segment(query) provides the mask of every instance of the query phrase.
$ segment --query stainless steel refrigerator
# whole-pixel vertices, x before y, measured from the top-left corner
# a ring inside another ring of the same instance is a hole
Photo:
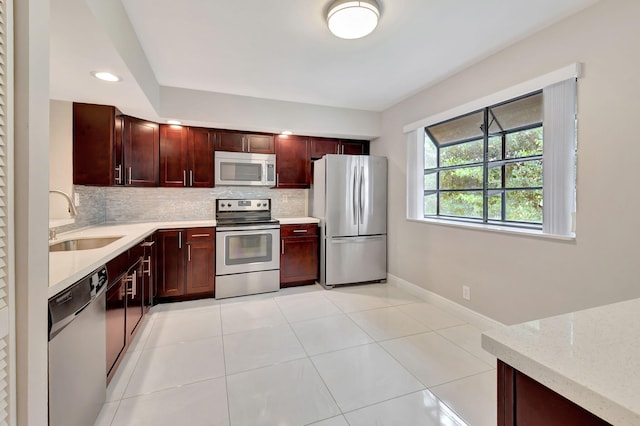
[[[320,251],[320,283],[326,287],[331,287],[335,285],[386,280],[387,266],[387,247],[386,243],[387,221],[387,159],[383,157],[352,155],[328,155],[314,162],[314,177],[310,199],[312,215],[320,220],[321,238]]]

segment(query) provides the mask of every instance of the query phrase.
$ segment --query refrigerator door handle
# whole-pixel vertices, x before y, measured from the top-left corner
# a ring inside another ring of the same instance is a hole
[[[360,218],[360,223],[363,224],[364,222],[364,190],[363,186],[364,176],[364,166],[361,166],[360,180],[359,191],[359,200],[360,210],[359,214]]]
[[[352,202],[353,224],[357,226],[358,220],[358,208],[356,204],[357,202],[356,194],[357,176],[357,165],[353,170],[353,175],[352,196]]]

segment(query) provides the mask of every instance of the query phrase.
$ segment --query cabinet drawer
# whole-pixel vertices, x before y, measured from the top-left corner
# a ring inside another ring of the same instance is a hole
[[[186,230],[187,236],[187,241],[202,240],[210,240],[214,239],[215,234],[214,232],[214,228],[193,228]]]
[[[291,237],[308,236],[312,235],[313,236],[318,235],[318,225],[314,223],[315,224],[305,224],[285,225],[281,225],[281,237]]]

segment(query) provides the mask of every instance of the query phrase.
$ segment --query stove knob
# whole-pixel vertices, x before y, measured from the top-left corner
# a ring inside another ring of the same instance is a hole
[[[228,202],[227,207],[232,207],[232,205],[233,204],[229,203]]]

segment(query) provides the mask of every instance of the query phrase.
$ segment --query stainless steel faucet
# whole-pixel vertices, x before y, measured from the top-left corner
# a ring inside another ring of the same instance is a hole
[[[61,195],[67,200],[68,204],[68,209],[71,218],[75,218],[77,215],[77,211],[72,200],[70,196],[64,192],[59,190],[49,190],[49,193],[56,193]],[[56,232],[55,228],[49,228],[49,240],[55,240],[56,236]]]

